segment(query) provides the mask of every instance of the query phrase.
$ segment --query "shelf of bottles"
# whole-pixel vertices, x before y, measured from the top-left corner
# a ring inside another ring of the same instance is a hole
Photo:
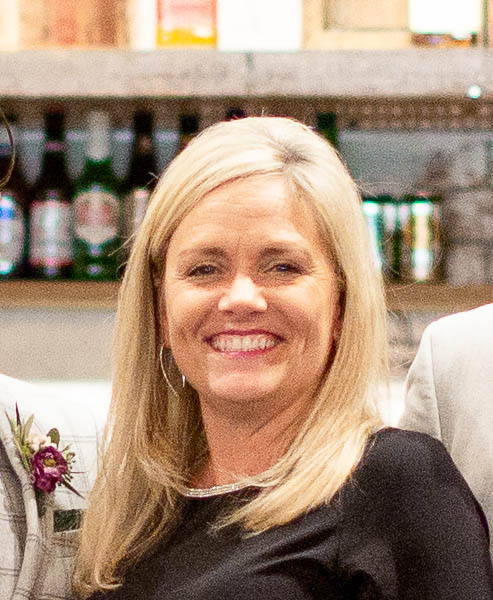
[[[67,279],[101,281],[117,279],[119,266],[126,258],[121,244],[133,235],[143,218],[154,182],[152,174],[156,172],[152,139],[152,114],[143,110],[134,114],[134,144],[128,174],[124,181],[119,181],[112,168],[110,119],[108,112],[93,110],[87,114],[87,142],[84,167],[74,182],[69,176],[66,160],[64,113],[58,108],[45,113],[44,126],[44,147],[39,175],[30,189],[26,184],[17,159],[10,179],[0,191],[0,279],[34,278],[45,280]],[[7,136],[0,145],[0,167],[4,175],[7,171],[12,151]]]
[[[138,109],[132,115],[133,133],[128,130],[130,157],[124,176],[117,178],[113,172],[109,140],[110,132],[109,111],[95,110],[86,107],[84,138],[80,146],[85,148],[85,163],[75,179],[68,175],[65,116],[61,108],[51,108],[45,112],[42,157],[39,174],[31,187],[26,186],[18,161],[9,183],[0,193],[0,307],[21,307],[114,308],[118,292],[119,267],[125,260],[122,242],[130,238],[142,222],[155,180],[154,175],[162,169],[163,159],[156,167],[156,150],[166,145],[156,134],[153,111]],[[440,253],[439,239],[434,237],[440,217],[432,214],[439,206],[434,199],[416,194],[410,198],[364,198],[363,207],[368,223],[378,268],[382,268],[389,284],[387,297],[391,310],[421,309],[455,311],[493,301],[493,285],[458,287],[447,286],[439,269],[435,269],[435,259]],[[364,103],[360,100],[345,104],[341,102],[322,105],[334,109],[316,112],[313,125],[334,145],[338,145],[338,123],[344,128],[378,126],[380,119],[393,119],[393,129],[407,128],[409,118],[435,120],[441,116],[458,118],[463,125],[467,114],[472,114],[468,104],[451,103],[410,105],[406,108],[397,103]],[[201,114],[191,112],[179,114],[167,162],[202,128]],[[6,173],[10,155],[8,137],[0,141],[0,174]],[[246,114],[240,107],[222,105],[220,118],[238,118]],[[488,111],[477,110],[471,117],[476,124],[482,120],[487,125],[492,108],[482,104]],[[412,262],[412,254],[422,257],[424,249],[426,261]],[[422,249],[417,242],[418,237],[430,245]],[[414,118],[409,109],[414,106]]]

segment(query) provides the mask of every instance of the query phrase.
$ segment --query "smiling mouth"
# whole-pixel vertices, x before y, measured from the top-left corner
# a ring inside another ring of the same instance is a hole
[[[273,348],[279,344],[281,340],[276,336],[265,334],[244,334],[240,335],[234,334],[221,334],[210,337],[207,341],[217,352],[239,352],[243,353],[265,351]]]

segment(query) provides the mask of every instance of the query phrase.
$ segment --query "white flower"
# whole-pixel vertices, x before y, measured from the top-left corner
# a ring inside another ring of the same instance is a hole
[[[47,438],[47,437],[36,434],[29,434],[26,440],[27,444],[30,448],[33,453],[37,452],[42,448],[47,447],[45,446],[51,445],[51,439]]]

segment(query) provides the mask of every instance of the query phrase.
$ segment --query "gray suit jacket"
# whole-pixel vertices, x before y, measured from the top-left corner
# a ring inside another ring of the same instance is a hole
[[[493,536],[493,303],[473,310],[448,316],[433,322],[424,332],[419,349],[407,378],[405,411],[399,423],[400,427],[427,433],[442,440],[484,510]],[[489,547],[493,555],[493,538]]]
[[[74,476],[73,485],[86,499],[97,471],[98,447],[106,417],[107,406],[93,406],[88,398],[86,403],[78,403],[69,399],[48,397],[31,385],[0,374],[0,600],[67,600],[72,598],[71,581],[74,559],[77,550],[79,530],[54,530],[54,510],[59,515],[65,516],[74,510],[80,511],[85,508],[86,502],[65,488],[57,488],[44,515],[39,517],[34,490],[28,474],[23,467],[14,444],[5,411],[14,417],[17,402],[23,419],[35,414],[33,431],[44,435],[53,427],[58,427],[63,443],[70,443],[76,454],[75,471],[82,471]]]

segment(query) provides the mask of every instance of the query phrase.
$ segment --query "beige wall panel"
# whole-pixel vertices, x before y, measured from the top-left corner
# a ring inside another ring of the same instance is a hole
[[[408,22],[408,11],[407,0],[380,0],[376,1],[366,0],[321,0],[323,5],[324,12],[327,14],[326,21],[330,28],[355,29],[406,29]]]
[[[316,29],[328,30],[333,29],[408,29],[408,0],[380,0],[376,1],[366,0],[304,0],[304,12],[305,28],[309,30]]]
[[[52,309],[33,309],[29,310],[17,309],[0,309],[0,373],[27,380],[83,380],[87,379],[106,380],[110,379],[110,352],[112,340],[114,319],[114,311],[108,310],[95,311]]]
[[[48,42],[48,0],[18,0],[19,13],[20,41],[21,48],[33,48],[46,46]]]
[[[305,0],[304,7],[304,47],[308,49],[400,49],[409,47],[411,43],[411,38],[407,28],[407,0],[381,0],[377,3],[366,0]]]
[[[305,49],[334,50],[338,49],[345,50],[353,49],[366,50],[372,50],[403,49],[411,46],[411,37],[410,33],[403,31],[347,31],[336,30],[332,31],[313,31],[310,36],[306,37],[304,45]]]

